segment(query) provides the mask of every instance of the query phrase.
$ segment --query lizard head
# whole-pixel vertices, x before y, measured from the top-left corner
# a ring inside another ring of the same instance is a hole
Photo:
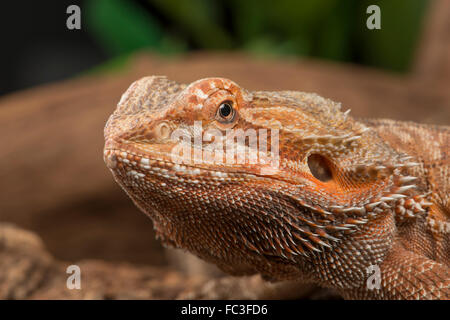
[[[361,257],[365,257],[368,264],[377,263],[392,242],[395,227],[389,203],[407,200],[413,186],[407,184],[414,179],[402,171],[410,165],[404,155],[395,152],[381,140],[375,132],[342,112],[339,104],[314,94],[288,91],[278,92],[249,92],[228,79],[208,78],[185,85],[155,76],[141,79],[132,84],[122,97],[117,108],[106,124],[104,158],[115,179],[139,207],[152,218],[157,233],[164,243],[187,250],[233,274],[248,274],[259,272],[270,278],[283,279],[298,276],[298,272],[309,272],[314,260],[331,261],[336,265],[346,264],[348,269],[361,268]],[[372,236],[367,236],[368,225],[373,225]],[[378,254],[368,256],[365,251],[371,249]],[[322,270],[316,277],[326,277],[327,272]]]

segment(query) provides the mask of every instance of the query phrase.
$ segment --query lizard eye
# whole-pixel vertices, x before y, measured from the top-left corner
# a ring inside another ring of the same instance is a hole
[[[217,114],[216,116],[217,120],[223,123],[229,123],[233,121],[235,117],[235,111],[233,107],[233,103],[230,101],[225,101],[220,104],[218,109],[217,110]]]

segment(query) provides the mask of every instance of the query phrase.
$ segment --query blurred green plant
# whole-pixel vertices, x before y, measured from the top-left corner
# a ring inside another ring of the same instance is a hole
[[[429,0],[277,0],[219,0],[215,1],[201,0],[147,0],[143,1],[119,0],[86,0],[84,8],[87,16],[88,30],[105,50],[118,61],[123,61],[123,57],[137,50],[147,48],[164,55],[173,55],[192,50],[244,50],[259,56],[307,56],[341,61],[358,63],[401,72],[407,71],[411,63],[421,28],[422,20]],[[368,30],[366,26],[367,7],[373,3],[381,7],[381,30]]]

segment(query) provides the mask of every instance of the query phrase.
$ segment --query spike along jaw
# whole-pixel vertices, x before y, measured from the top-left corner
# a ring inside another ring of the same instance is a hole
[[[280,94],[273,99],[274,93],[255,92],[251,108],[241,110],[241,117],[255,126],[275,128],[280,129],[280,168],[277,173],[267,176],[272,182],[265,188],[278,205],[274,211],[271,226],[260,233],[262,239],[246,238],[244,242],[251,250],[266,256],[277,256],[288,261],[298,261],[299,257],[312,257],[340,246],[341,242],[350,241],[351,235],[368,228],[374,223],[383,225],[382,219],[388,220],[394,216],[397,221],[407,218],[413,218],[425,212],[425,206],[431,205],[416,189],[415,183],[416,177],[409,175],[409,168],[419,165],[405,155],[399,154],[383,142],[374,131],[348,117],[348,112],[342,113],[337,106],[329,101],[310,94],[296,94],[295,98],[303,103],[289,101],[281,106],[275,105],[284,97]],[[391,224],[376,235],[381,243],[388,244],[395,232],[395,224]],[[272,211],[268,210],[267,216],[272,216]],[[320,108],[313,107],[320,101]],[[383,237],[390,240],[383,241]]]
[[[313,220],[313,214],[307,224],[314,228],[314,236],[332,245],[334,241],[328,242],[326,237],[332,236],[335,243],[349,238],[351,234],[367,228],[373,223],[377,223],[390,216],[394,216],[395,221],[404,221],[425,213],[426,208],[432,204],[425,199],[427,195],[419,193],[415,184],[417,178],[410,175],[411,168],[420,164],[411,161],[411,157],[397,153],[388,146],[370,129],[354,124],[358,133],[339,136],[310,136],[303,139],[304,143],[308,145],[307,160],[313,190],[309,190],[306,195],[303,189],[303,195],[297,195],[297,200],[311,211],[319,214],[323,218]],[[387,234],[378,236],[391,237],[396,228],[392,225],[391,230],[385,230]],[[310,194],[316,194],[314,199]]]

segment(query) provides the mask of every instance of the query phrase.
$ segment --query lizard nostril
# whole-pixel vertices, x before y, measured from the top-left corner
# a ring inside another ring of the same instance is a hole
[[[108,168],[111,169],[116,169],[117,165],[117,157],[115,153],[110,150],[104,150],[104,161]]]
[[[318,154],[311,154],[308,158],[308,166],[312,175],[317,179],[323,182],[326,182],[332,179],[332,173],[329,166],[328,162],[326,158]]]

